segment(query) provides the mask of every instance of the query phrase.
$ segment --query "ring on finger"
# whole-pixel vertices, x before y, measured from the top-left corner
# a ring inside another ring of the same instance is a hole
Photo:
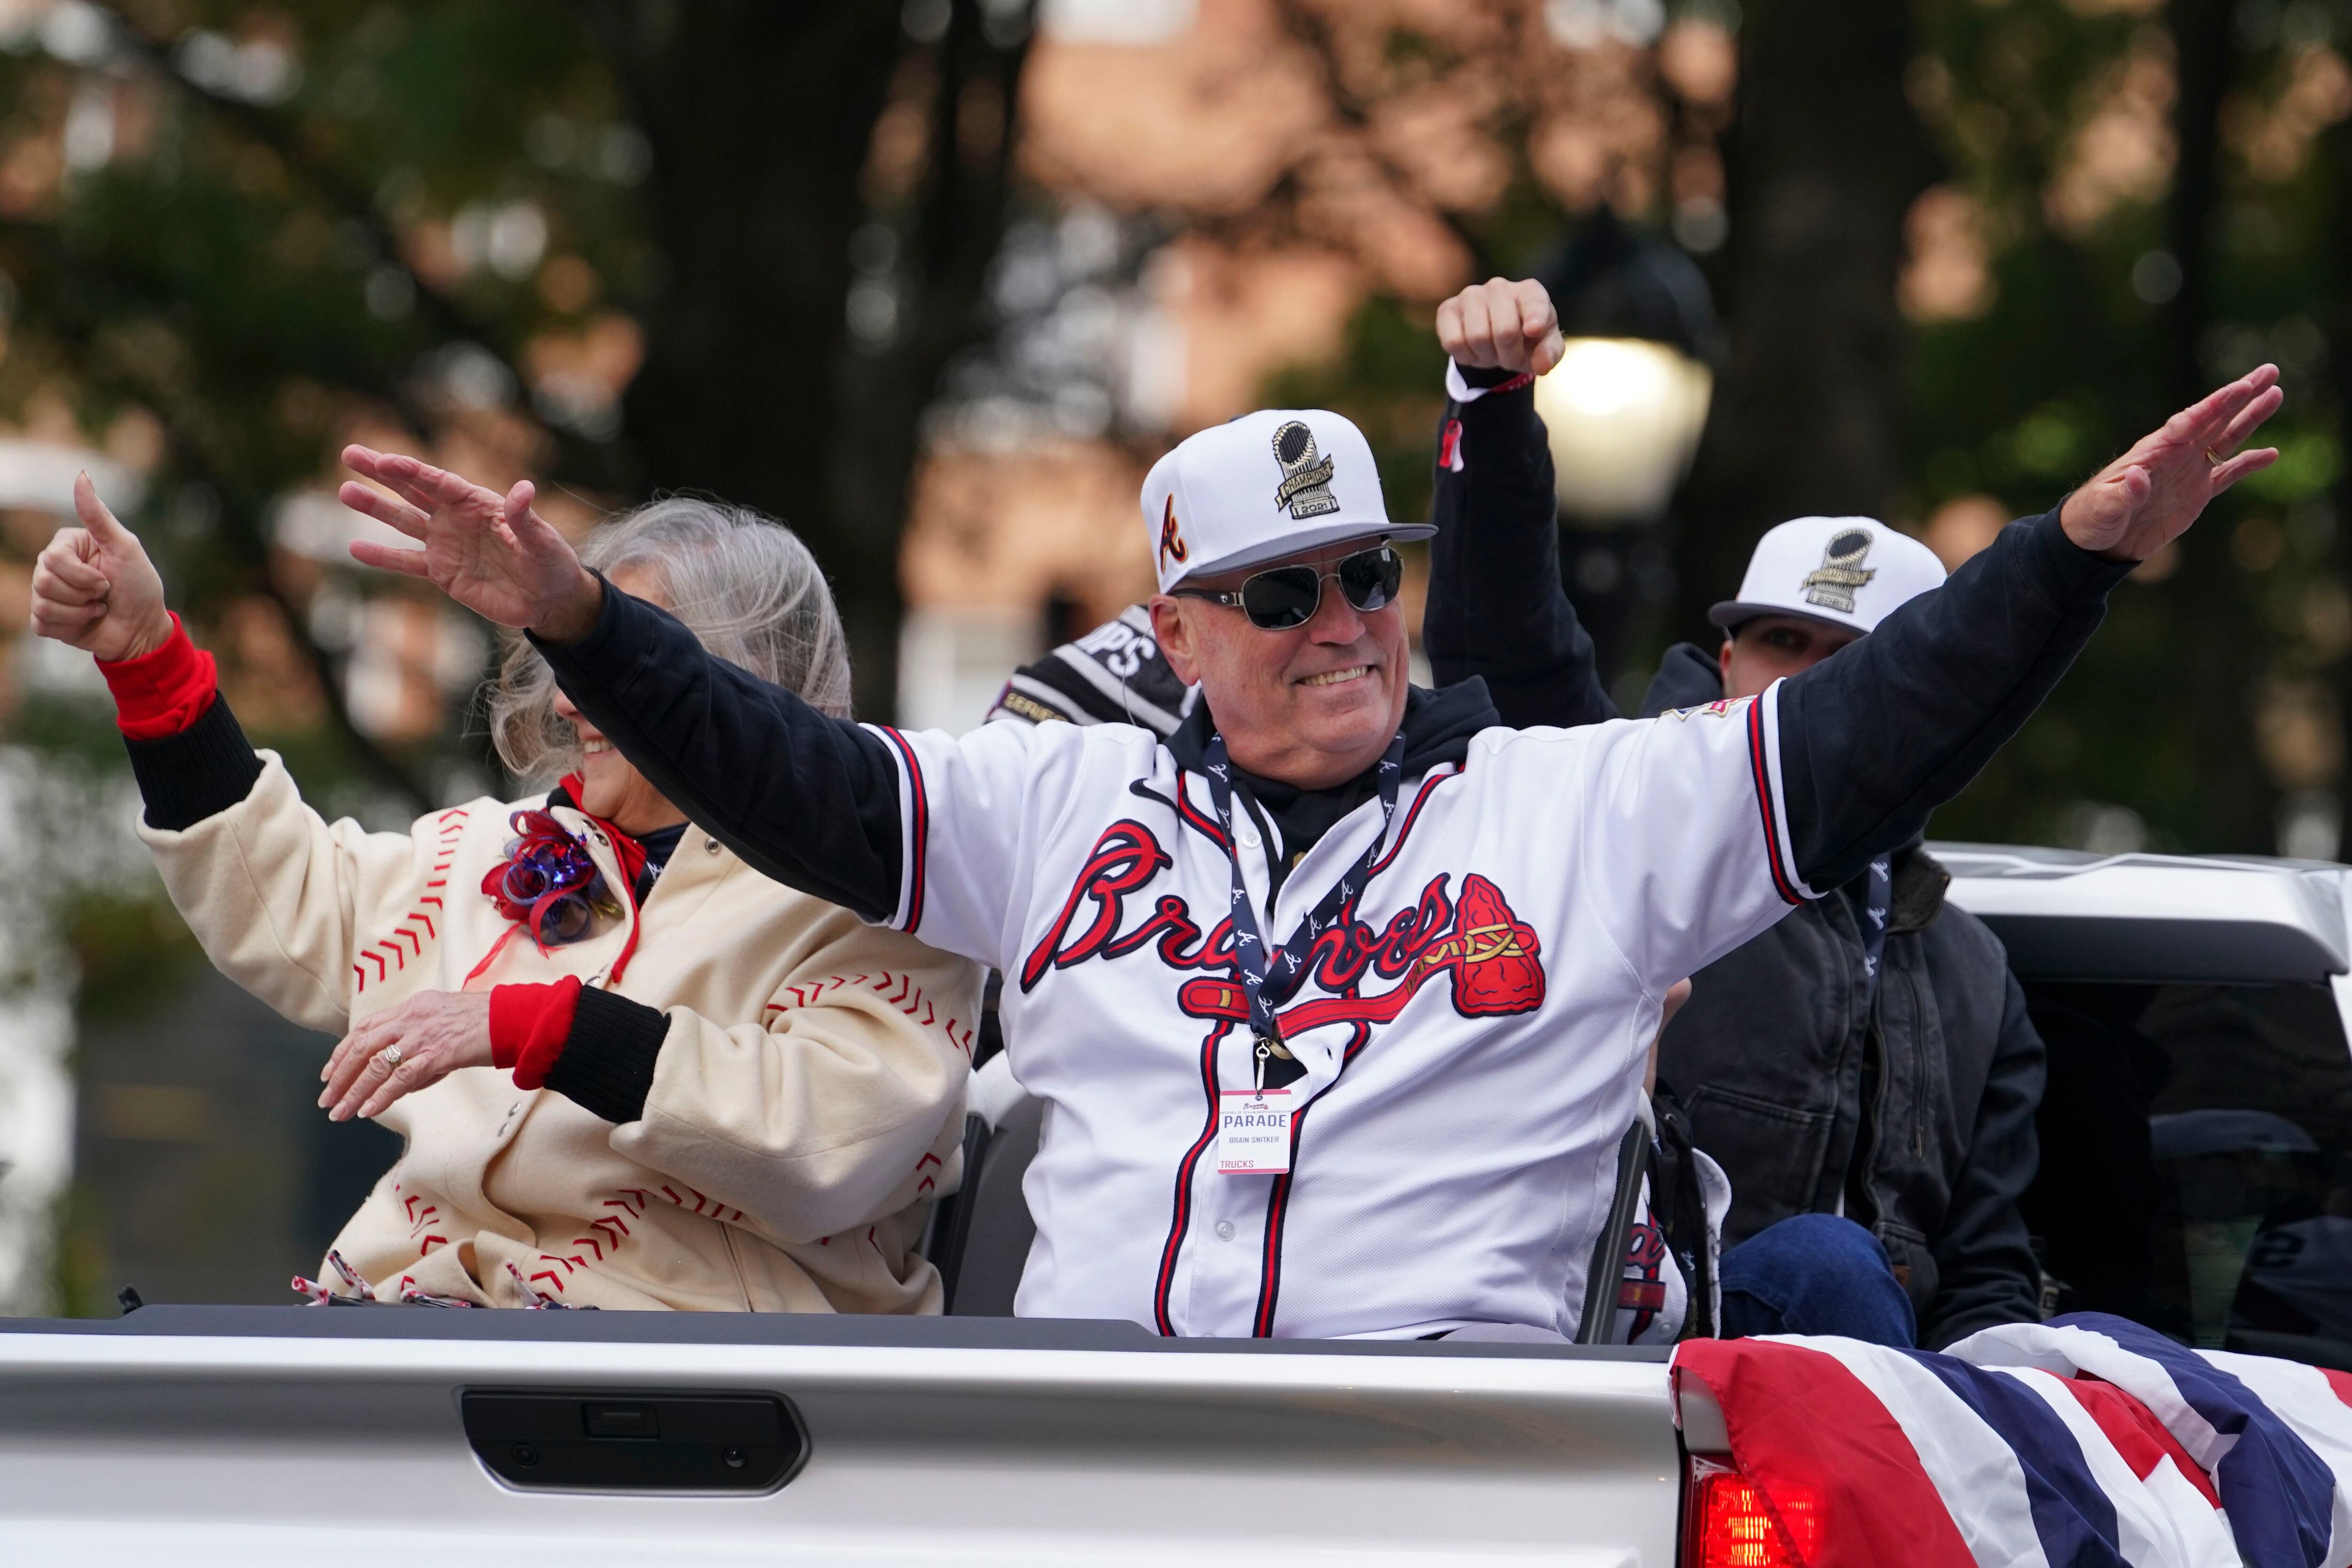
[[[2218,453],[2213,446],[2209,446],[2204,448],[2204,454],[2210,465],[2217,467],[2226,460],[2225,457]]]
[[[397,1045],[385,1047],[379,1055],[379,1058],[389,1071],[397,1069],[404,1058],[404,1053]]]

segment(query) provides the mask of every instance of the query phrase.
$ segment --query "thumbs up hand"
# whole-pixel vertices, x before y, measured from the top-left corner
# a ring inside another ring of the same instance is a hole
[[[123,527],[99,498],[86,472],[76,479],[73,501],[82,526],[61,528],[39,556],[33,576],[32,630],[110,662],[141,657],[161,647],[173,632],[161,578],[135,535]]]

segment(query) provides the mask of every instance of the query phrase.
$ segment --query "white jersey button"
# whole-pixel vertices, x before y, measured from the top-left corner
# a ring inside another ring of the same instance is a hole
[[[1220,1240],[1228,1241],[1232,1240],[1235,1234],[1235,1226],[1231,1220],[1220,1220],[1214,1227],[1214,1233]]]

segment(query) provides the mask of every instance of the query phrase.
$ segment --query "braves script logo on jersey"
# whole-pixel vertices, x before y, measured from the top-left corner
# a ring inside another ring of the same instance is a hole
[[[1352,907],[1319,933],[1307,954],[1307,982],[1328,994],[1296,1002],[1278,1016],[1286,1036],[1332,1024],[1375,1025],[1393,1020],[1423,984],[1441,976],[1452,977],[1454,1007],[1464,1016],[1496,1016],[1533,1011],[1544,1001],[1545,979],[1537,933],[1514,914],[1500,889],[1484,875],[1465,874],[1458,900],[1451,895],[1451,874],[1432,878],[1414,905],[1401,910],[1380,931],[1352,918]],[[1018,982],[1025,994],[1048,973],[1095,959],[1119,959],[1149,947],[1169,970],[1236,973],[1234,924],[1228,916],[1204,931],[1181,897],[1163,893],[1142,918],[1129,926],[1126,901],[1173,861],[1149,828],[1132,820],[1121,820],[1100,835],[1055,921],[1023,963]],[[1187,1016],[1244,1025],[1250,1016],[1246,995],[1237,980],[1202,974],[1182,983],[1178,1002]],[[1362,989],[1367,978],[1394,983],[1369,995]]]

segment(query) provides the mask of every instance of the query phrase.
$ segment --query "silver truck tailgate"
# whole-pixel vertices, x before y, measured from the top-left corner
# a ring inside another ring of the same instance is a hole
[[[152,1307],[113,1324],[0,1323],[0,1558],[12,1564],[251,1564],[265,1561],[403,1562],[457,1549],[577,1563],[1445,1563],[1536,1562],[1598,1568],[1672,1563],[1680,1486],[1663,1352],[1499,1346],[1167,1343],[1127,1324],[362,1310]],[[500,1482],[469,1447],[459,1402],[466,1391],[779,1394],[795,1409],[809,1438],[805,1465],[777,1490],[738,1496],[523,1490]]]

